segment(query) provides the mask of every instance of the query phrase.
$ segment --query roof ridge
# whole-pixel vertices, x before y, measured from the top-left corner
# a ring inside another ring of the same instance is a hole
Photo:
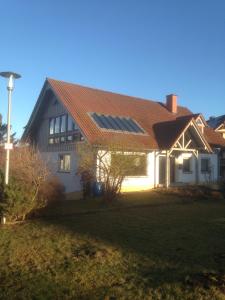
[[[77,86],[82,88],[86,88],[94,91],[103,92],[107,93],[124,97],[128,97],[134,99],[132,100],[136,100],[140,101],[157,103],[162,105],[165,106],[165,102],[164,104],[163,102],[158,100],[148,99],[137,96],[133,96],[116,92],[110,91],[103,89],[92,87],[91,87],[84,85],[71,82],[69,82],[62,80],[55,79],[47,77],[46,79],[49,81],[53,81],[61,83],[66,84]],[[188,108],[187,107],[179,105],[178,106],[179,107],[184,108]]]

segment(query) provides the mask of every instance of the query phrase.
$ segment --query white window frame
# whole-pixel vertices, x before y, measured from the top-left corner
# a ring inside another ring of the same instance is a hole
[[[58,156],[58,172],[63,173],[70,173],[71,171],[71,155],[68,153],[60,153]],[[66,166],[66,157],[69,157],[69,167]]]

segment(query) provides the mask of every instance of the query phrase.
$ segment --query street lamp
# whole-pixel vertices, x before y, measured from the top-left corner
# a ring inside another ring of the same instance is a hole
[[[21,77],[22,76],[18,74],[13,72],[0,72],[0,76],[5,77],[3,78],[8,78],[8,83],[7,87],[8,93],[8,105],[7,124],[7,141],[5,144],[6,156],[5,175],[5,184],[8,185],[9,177],[9,167],[10,151],[13,147],[13,145],[10,140],[11,136],[11,102],[12,92],[14,88],[14,79],[17,79]]]

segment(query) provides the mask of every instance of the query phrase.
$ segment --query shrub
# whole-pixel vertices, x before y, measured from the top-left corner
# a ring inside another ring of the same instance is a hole
[[[62,185],[57,177],[51,177],[43,183],[43,184],[40,188],[38,195],[38,199],[44,199],[49,203],[56,201],[64,200],[65,196],[65,189],[63,185]]]
[[[21,147],[14,150],[11,157],[11,166],[10,168],[11,174],[8,186],[4,184],[3,165],[2,161],[0,159],[0,209],[1,215],[4,215],[8,220],[13,221],[23,220],[32,212],[46,206],[48,202],[62,195],[63,193],[63,189],[61,184],[51,177],[46,164],[42,159],[40,153],[31,147]]]
[[[46,205],[46,201],[44,198],[36,197],[36,192],[34,186],[30,186],[13,177],[10,180],[9,184],[7,185],[4,184],[4,178],[3,173],[4,172],[0,171],[1,198],[0,205],[1,214],[5,216],[9,221],[13,221],[24,220],[25,218],[32,210],[40,208]]]

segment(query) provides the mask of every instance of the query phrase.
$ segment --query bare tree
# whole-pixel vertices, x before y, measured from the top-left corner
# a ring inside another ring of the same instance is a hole
[[[145,163],[146,159],[146,154],[138,152],[132,149],[136,147],[129,148],[125,147],[121,143],[111,142],[110,144],[102,146],[100,145],[94,146],[85,142],[77,143],[78,165],[79,163],[78,173],[87,172],[97,181],[102,183],[104,188],[104,198],[107,200],[113,200],[120,194],[122,185],[125,177],[130,175],[137,176],[143,173],[143,169],[147,167]]]

